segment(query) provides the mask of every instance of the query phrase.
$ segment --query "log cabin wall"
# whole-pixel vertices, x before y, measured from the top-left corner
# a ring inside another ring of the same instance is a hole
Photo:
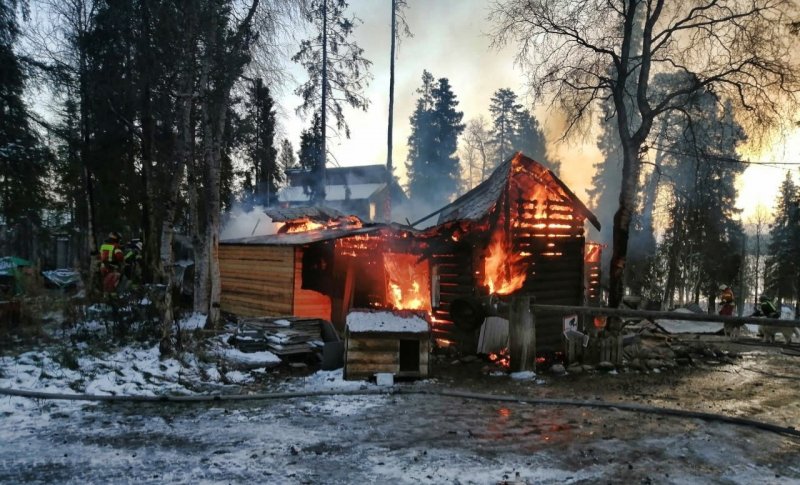
[[[433,337],[451,340],[462,339],[450,318],[450,304],[454,299],[465,298],[475,295],[478,282],[474,276],[473,265],[473,252],[471,246],[462,244],[439,244],[435,249],[430,259],[432,273],[438,276],[438,289],[439,297],[438,306],[434,301],[433,314]]]
[[[543,209],[539,203],[538,217],[522,217],[519,225],[511,230],[515,250],[525,255],[526,261],[529,265],[528,275],[521,291],[531,294],[539,304],[580,305],[584,303],[584,219],[574,214],[573,208],[566,203],[546,200]],[[562,318],[558,315],[540,315],[536,321],[536,338],[537,352],[554,352],[563,351],[562,335],[563,329]],[[523,202],[520,209],[528,213],[533,213],[537,207],[535,202]]]
[[[270,316],[291,315],[293,310],[295,267],[294,247],[282,246],[220,244],[219,251],[221,286],[221,311],[243,316]]]

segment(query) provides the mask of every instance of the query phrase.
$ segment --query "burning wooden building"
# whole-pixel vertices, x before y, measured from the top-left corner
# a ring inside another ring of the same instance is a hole
[[[351,308],[402,308],[430,310],[430,285],[416,283],[404,275],[417,268],[427,267],[425,262],[418,262],[414,254],[418,254],[423,243],[414,237],[415,231],[395,225],[366,223],[327,207],[268,208],[266,212],[280,228],[273,234],[221,241],[219,251],[222,292],[221,311],[243,316],[289,316],[314,317],[331,321],[342,331],[346,315]]]
[[[584,225],[587,220],[599,230],[599,221],[577,197],[551,170],[518,152],[514,157],[499,166],[487,180],[439,211],[438,225],[426,232],[430,265],[434,280],[432,309],[435,320],[435,337],[451,338],[459,333],[452,322],[459,319],[457,313],[466,312],[479,325],[480,311],[474,308],[454,308],[470,298],[493,295],[501,297],[518,292],[531,294],[541,304],[583,305],[586,299],[584,267],[585,249]],[[541,315],[536,320],[536,351],[555,352],[563,349],[561,315]]]
[[[358,218],[315,208],[286,208],[268,214],[282,226],[276,234],[221,242],[222,311],[251,316],[288,315],[325,318],[343,330],[350,308],[417,310],[430,313],[435,338],[453,340],[474,331],[484,319],[478,310],[462,306],[472,318],[474,328],[458,331],[459,302],[477,298],[500,298],[520,292],[534,296],[537,303],[579,305],[586,303],[587,288],[586,253],[584,225],[587,220],[599,229],[598,220],[553,172],[520,153],[498,167],[487,180],[434,214],[439,216],[438,224],[422,232],[396,224],[363,224]],[[536,352],[563,351],[561,315],[540,315],[536,322]],[[595,283],[596,271],[589,271],[588,276]]]

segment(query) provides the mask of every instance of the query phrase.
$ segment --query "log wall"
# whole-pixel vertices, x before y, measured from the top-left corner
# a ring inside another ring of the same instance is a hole
[[[369,379],[377,373],[390,373],[398,377],[404,377],[425,378],[429,376],[431,343],[429,334],[412,333],[408,334],[394,333],[376,333],[352,334],[346,331],[345,338],[344,378],[350,380]],[[400,340],[420,340],[419,368],[418,372],[400,371]]]
[[[294,248],[274,246],[240,245],[223,244],[219,246],[219,255],[221,279],[221,311],[243,316],[275,316],[292,314],[293,290],[295,275]]]

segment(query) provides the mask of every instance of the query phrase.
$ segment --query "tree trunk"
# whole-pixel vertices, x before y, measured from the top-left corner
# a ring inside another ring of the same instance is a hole
[[[387,193],[384,201],[383,220],[388,223],[391,222],[392,189],[391,191],[393,166],[392,153],[394,93],[395,71],[396,27],[396,0],[392,0],[391,27],[390,69],[389,94],[388,132],[387,137],[387,150],[386,181]]]
[[[205,232],[201,222],[198,192],[201,188],[200,180],[202,179],[200,169],[197,161],[192,159],[188,170],[189,192],[189,204],[194,262],[193,312],[206,314],[208,310],[208,274],[207,253],[205,249]]]
[[[328,50],[327,31],[327,0],[323,0],[322,64],[321,115],[321,129],[322,133],[321,146],[321,151],[319,165],[319,180],[316,182],[318,190],[314,194],[315,199],[313,203],[318,204],[323,203],[326,197],[327,178],[326,173],[327,147],[327,97],[328,69],[327,54]]]
[[[619,207],[614,216],[613,237],[613,250],[610,265],[610,283],[609,306],[613,308],[618,307],[622,301],[624,293],[624,271],[627,255],[630,226],[634,210],[640,169],[640,163],[638,156],[640,145],[630,140],[622,144],[623,154],[623,168]]]

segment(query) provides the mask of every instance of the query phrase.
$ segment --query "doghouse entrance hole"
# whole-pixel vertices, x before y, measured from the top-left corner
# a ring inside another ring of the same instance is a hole
[[[419,360],[420,344],[419,340],[400,340],[400,372],[411,371],[419,371]]]

